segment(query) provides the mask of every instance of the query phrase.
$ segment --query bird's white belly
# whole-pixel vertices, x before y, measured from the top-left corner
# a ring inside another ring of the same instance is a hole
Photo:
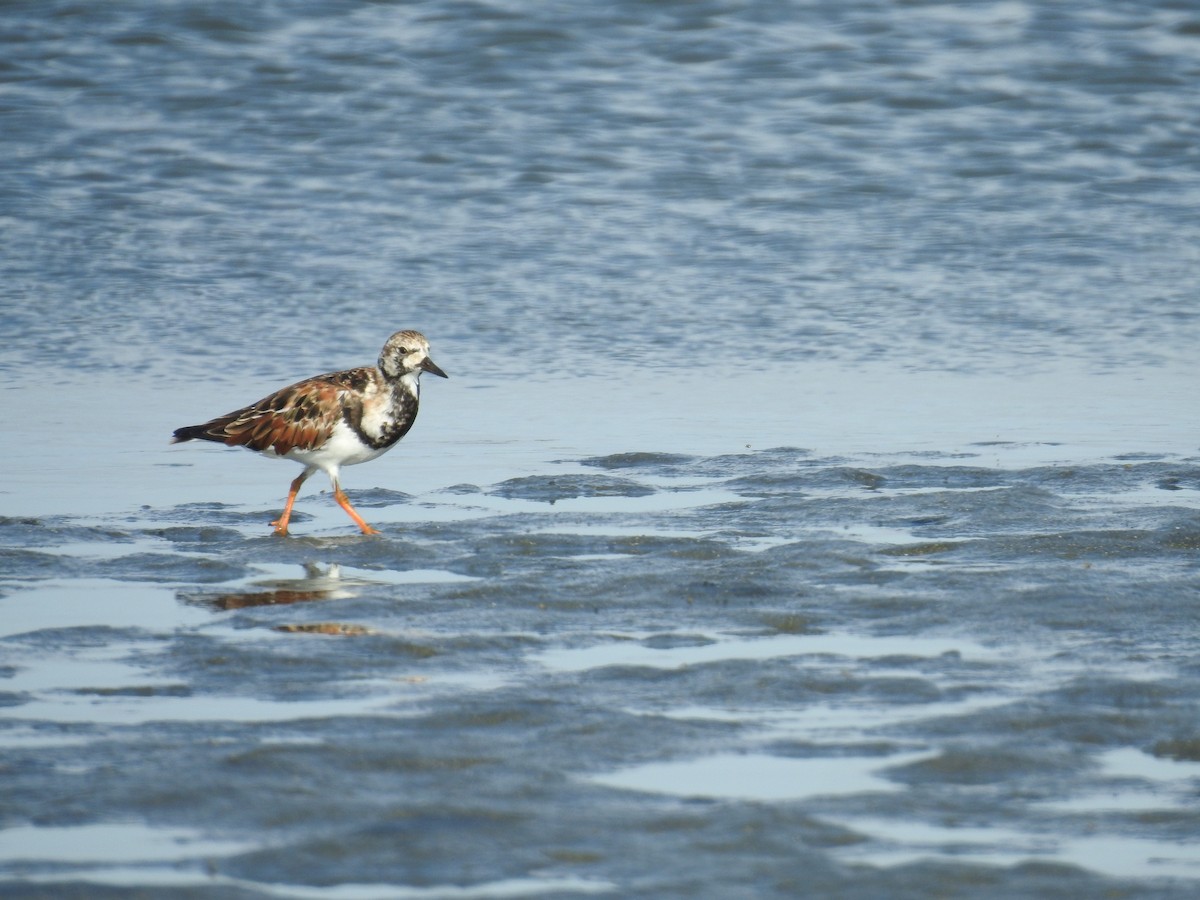
[[[335,427],[332,436],[321,447],[309,450],[295,448],[282,456],[284,458],[298,462],[307,466],[314,466],[328,472],[335,472],[339,467],[363,463],[376,458],[391,448],[374,449],[363,444],[352,429],[340,420]]]

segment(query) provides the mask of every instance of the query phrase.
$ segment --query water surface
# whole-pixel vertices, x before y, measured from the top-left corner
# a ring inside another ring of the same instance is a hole
[[[1186,4],[978,3],[195,3],[54,3],[6,3],[0,57],[0,459],[0,894],[16,897],[474,898],[545,897],[1193,897],[1200,879],[1200,673],[1195,660],[1200,579],[1200,457],[1196,435],[1200,170],[1196,108],[1200,19]],[[168,446],[170,433],[317,372],[371,362],[389,332],[420,328],[451,379],[425,385],[420,421],[396,451],[343,474],[351,498],[382,536],[362,538],[315,478],[298,501],[290,540],[269,533],[295,467],[209,446]]]

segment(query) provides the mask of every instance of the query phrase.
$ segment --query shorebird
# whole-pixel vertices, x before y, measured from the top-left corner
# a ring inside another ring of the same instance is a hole
[[[303,472],[292,481],[283,512],[273,524],[275,535],[287,535],[293,504],[302,485],[318,469],[328,474],[336,501],[365,534],[379,534],[354,510],[339,483],[339,468],[373,460],[395,445],[411,428],[418,414],[421,372],[448,377],[430,358],[428,340],[419,332],[406,330],[394,333],[383,346],[376,366],[367,366],[315,376],[281,389],[250,405],[202,424],[175,429],[172,443],[198,439],[251,449],[269,457],[293,460],[304,466]]]

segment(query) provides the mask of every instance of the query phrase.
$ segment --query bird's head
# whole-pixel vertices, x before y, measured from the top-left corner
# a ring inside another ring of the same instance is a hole
[[[388,339],[381,352],[378,363],[380,369],[388,379],[394,380],[410,374],[418,376],[425,371],[444,378],[448,377],[444,371],[432,361],[429,355],[429,344],[426,338],[419,332],[408,330],[396,332]]]

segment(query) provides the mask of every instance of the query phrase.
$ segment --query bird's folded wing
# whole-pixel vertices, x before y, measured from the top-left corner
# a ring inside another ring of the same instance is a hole
[[[317,377],[286,387],[247,407],[216,419],[204,426],[207,433],[231,446],[243,446],[258,451],[270,450],[282,456],[294,449],[310,450],[319,447],[329,439],[342,415],[343,409],[339,396],[343,389],[338,384],[323,377]]]

